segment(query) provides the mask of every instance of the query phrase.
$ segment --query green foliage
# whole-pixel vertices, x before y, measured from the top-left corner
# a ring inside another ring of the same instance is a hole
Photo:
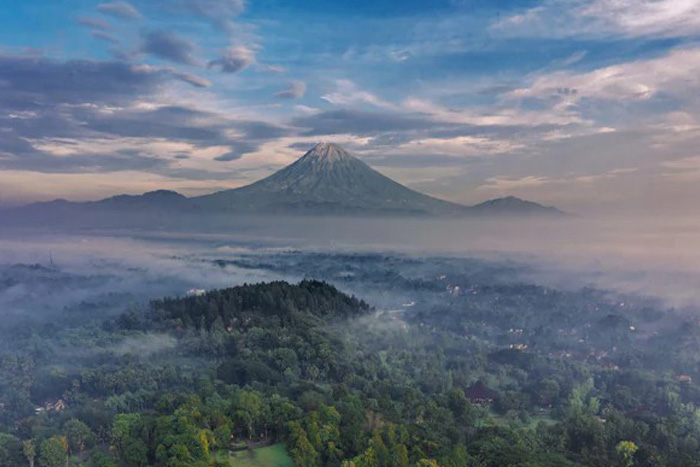
[[[65,437],[57,436],[53,436],[41,442],[40,449],[39,463],[43,467],[64,467],[66,463],[68,455],[68,444]]]
[[[29,463],[30,467],[33,467],[35,462],[36,456],[36,448],[35,444],[33,440],[26,440],[22,442],[23,453]]]
[[[634,467],[634,457],[636,453],[639,449],[635,443],[631,441],[621,441],[616,445],[615,450],[620,459],[621,463],[621,467]]]
[[[23,446],[21,441],[16,437],[8,434],[0,433],[0,465],[5,466],[19,465],[23,463],[24,459]]]
[[[71,419],[63,425],[63,432],[67,439],[70,452],[74,454],[77,453],[82,453],[85,449],[91,445],[94,440],[94,435],[91,429],[82,421],[75,419]]]
[[[155,301],[148,313],[131,312],[104,325],[64,331],[59,339],[83,342],[86,335],[100,343],[102,354],[74,364],[77,370],[52,368],[48,375],[33,379],[37,362],[44,365],[51,359],[35,345],[0,356],[0,363],[9,376],[7,410],[1,415],[12,422],[0,436],[0,466],[30,466],[36,456],[40,466],[64,466],[69,454],[87,465],[105,467],[248,465],[295,465],[303,467],[409,467],[487,467],[660,466],[693,465],[700,456],[700,390],[691,382],[680,384],[665,371],[603,368],[598,360],[614,353],[597,353],[592,362],[582,353],[575,358],[559,355],[568,343],[559,339],[547,321],[558,319],[571,295],[559,296],[542,289],[515,285],[480,288],[468,298],[450,295],[450,308],[426,307],[411,313],[370,312],[369,306],[320,281],[304,281],[297,285],[275,282],[209,292],[201,296]],[[628,321],[601,304],[603,323],[595,330],[615,341],[617,353],[632,362],[635,347],[623,338]],[[103,349],[129,339],[148,339],[165,336],[177,345],[148,359]],[[388,278],[406,287],[444,294],[444,285],[424,284],[388,274]],[[468,389],[479,380],[496,394],[491,404],[470,396]],[[65,398],[66,409],[32,414],[35,404]],[[530,349],[510,347],[518,343],[530,325]],[[533,310],[555,310],[546,319]],[[598,347],[607,341],[587,335]]]

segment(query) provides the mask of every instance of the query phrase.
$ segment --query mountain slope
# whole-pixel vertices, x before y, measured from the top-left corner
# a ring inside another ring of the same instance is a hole
[[[210,209],[243,212],[306,213],[320,214],[347,213],[445,214],[466,213],[467,207],[428,196],[409,189],[376,171],[337,145],[329,143],[320,143],[295,162],[266,178],[245,187],[223,191],[192,199],[193,203],[204,209]]]

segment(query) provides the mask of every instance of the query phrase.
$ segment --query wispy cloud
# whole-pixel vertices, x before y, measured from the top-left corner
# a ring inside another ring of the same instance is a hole
[[[551,125],[557,126],[575,124],[589,124],[579,114],[565,107],[548,108],[540,110],[534,110],[524,109],[516,105],[505,105],[486,107],[471,107],[460,109],[452,109],[431,101],[419,98],[408,98],[403,102],[402,107],[407,110],[426,114],[439,121],[468,125],[483,126],[516,126],[535,127]]]
[[[99,18],[87,17],[78,17],[78,23],[89,28],[105,30],[110,30],[114,29],[112,25],[107,21],[103,19]]]
[[[307,86],[305,82],[301,81],[292,81],[287,88],[281,91],[277,92],[274,96],[278,98],[287,99],[298,99],[304,96],[307,90]]]
[[[557,71],[535,76],[529,86],[514,90],[507,94],[508,99],[536,98],[553,99],[559,105],[575,104],[585,99],[601,99],[613,101],[634,101],[647,100],[662,93],[679,97],[690,97],[700,89],[700,47],[675,49],[657,58],[643,59],[604,67],[585,72]]]
[[[100,30],[94,30],[89,33],[96,39],[101,40],[114,44],[120,43],[120,40],[114,35],[108,32]]]
[[[182,9],[208,21],[216,27],[229,33],[233,32],[235,27],[233,19],[242,13],[245,8],[245,4],[244,0],[180,0]]]
[[[99,4],[97,8],[101,13],[125,20],[133,20],[141,18],[142,16],[138,9],[130,3],[125,1],[113,1]]]
[[[207,88],[212,86],[212,82],[206,79],[196,75],[189,73],[177,70],[172,70],[171,73],[173,77],[187,83],[199,88]]]
[[[695,0],[545,0],[540,5],[506,17],[493,23],[491,28],[493,32],[507,36],[572,37],[576,36],[599,37],[639,37],[648,36],[671,37],[696,36],[700,33],[700,4]]]
[[[355,83],[346,79],[340,79],[335,81],[335,90],[323,95],[322,99],[334,105],[341,106],[347,106],[361,104],[368,104],[376,107],[388,109],[396,109],[395,105],[385,100],[370,92],[359,89]]]

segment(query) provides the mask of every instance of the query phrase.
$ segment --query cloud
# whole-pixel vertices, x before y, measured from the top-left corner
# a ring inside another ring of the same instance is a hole
[[[373,166],[385,168],[414,169],[432,169],[442,167],[463,167],[465,164],[465,158],[433,153],[420,155],[397,153],[373,154],[382,150],[376,150],[364,156],[362,160]]]
[[[96,39],[105,41],[113,44],[117,44],[121,41],[115,36],[109,33],[102,30],[93,30],[92,32],[91,30],[91,35]]]
[[[193,124],[193,117],[187,114],[179,115],[182,109],[166,107],[151,111],[123,111],[116,114],[94,115],[92,119],[84,122],[83,128],[117,137],[132,138],[160,138],[173,140],[203,142],[223,142],[227,139],[221,134],[221,129],[214,126],[201,126]]]
[[[700,34],[700,3],[694,0],[546,0],[537,6],[499,20],[490,27],[492,31],[510,37],[526,36],[545,37],[616,37],[677,37],[694,36]]]
[[[0,92],[0,105],[5,110],[34,110],[64,104],[80,105],[85,104],[117,105],[126,100],[130,101],[151,93],[164,81],[164,72],[157,68],[120,62],[88,60],[73,60],[63,61],[40,57],[0,54],[0,81],[8,84],[12,93]]]
[[[228,48],[220,58],[209,62],[208,67],[226,73],[236,73],[244,70],[256,62],[253,50],[245,46],[236,46]]]
[[[259,145],[251,143],[241,143],[235,145],[235,149],[227,153],[222,155],[215,158],[216,161],[223,162],[228,162],[240,159],[243,155],[254,152],[258,149]]]
[[[287,88],[281,91],[277,92],[274,96],[278,98],[287,99],[298,99],[304,96],[307,90],[307,86],[305,82],[301,81],[292,81]]]
[[[140,12],[131,4],[125,1],[113,1],[99,4],[97,9],[104,14],[111,15],[120,19],[131,20],[142,18]]]
[[[458,136],[445,138],[429,137],[423,138],[419,137],[398,146],[396,150],[405,154],[412,154],[416,155],[427,154],[437,154],[448,155],[454,157],[480,157],[497,154],[511,153],[523,148],[523,145],[506,139],[493,138],[485,136]]]
[[[195,15],[208,21],[216,27],[229,33],[233,32],[234,26],[232,19],[242,13],[245,8],[245,4],[244,0],[181,0],[181,8]]]
[[[434,129],[439,126],[444,127],[454,127],[449,124],[443,125],[423,116],[353,110],[341,110],[325,111],[293,118],[291,124],[304,130],[302,134],[306,136],[318,136],[338,134],[351,134],[363,136],[376,135],[389,132],[405,132],[413,130],[419,130]]]
[[[151,98],[174,79],[196,82],[195,77],[170,70],[124,63],[81,60],[62,61],[36,57],[0,55],[0,82],[5,83],[12,92],[0,92],[0,168],[7,170],[28,170],[44,172],[139,170],[164,170],[169,165],[148,151],[126,152],[112,151],[117,140],[121,144],[139,146],[131,138],[142,138],[146,141],[163,138],[179,141],[191,141],[203,146],[228,143],[231,139],[225,133],[225,123],[209,115],[187,109],[167,107],[145,110],[141,106],[142,101]]]
[[[85,152],[77,154],[67,154],[55,155],[50,152],[51,144],[50,140],[45,140],[40,143],[36,141],[31,142],[27,139],[19,136],[15,132],[5,133],[3,139],[0,143],[0,168],[5,171],[20,170],[43,173],[103,173],[134,170],[139,171],[150,171],[165,168],[167,164],[164,160],[154,156],[128,152]]]
[[[510,193],[517,189],[538,187],[549,183],[553,183],[556,181],[546,177],[536,176],[527,176],[518,178],[510,177],[495,177],[487,179],[478,189],[480,190],[493,191],[499,192],[503,194]]]
[[[624,34],[628,36],[656,35],[673,36],[694,35],[700,33],[700,4],[695,0],[597,0],[581,7],[577,12],[584,16],[598,19],[607,23],[611,23]]]
[[[352,81],[345,79],[340,79],[335,82],[336,88],[333,92],[325,94],[320,98],[334,105],[341,106],[364,104],[368,104],[377,107],[388,109],[395,109],[396,106],[367,91],[361,90]]]
[[[236,127],[238,131],[243,131],[248,139],[257,140],[265,140],[276,139],[290,134],[290,128],[279,126],[275,124],[259,121],[236,121]]]
[[[645,59],[613,65],[586,72],[558,71],[535,76],[530,85],[507,93],[507,97],[514,99],[538,98],[551,100],[560,106],[573,105],[585,99],[595,99],[613,101],[645,101],[661,94],[690,99],[700,87],[700,47],[675,49],[660,57]]]
[[[193,74],[181,71],[173,70],[171,73],[173,77],[187,83],[199,88],[204,88],[211,87],[212,85],[211,81]]]
[[[586,123],[578,113],[564,106],[534,110],[524,109],[511,104],[505,105],[494,105],[484,108],[473,107],[465,109],[453,109],[425,99],[415,98],[408,98],[402,104],[402,108],[406,111],[425,114],[438,121],[447,122],[458,124],[485,127],[530,127],[559,126]]]
[[[286,72],[287,71],[285,67],[279,65],[259,64],[258,65],[258,69],[261,71],[273,73],[278,74],[282,74]]]
[[[199,65],[198,60],[194,57],[195,47],[192,42],[172,32],[160,30],[155,30],[143,33],[140,51],[157,57],[166,60],[182,64],[191,65]]]
[[[172,87],[177,79],[201,88],[210,84],[207,80],[178,70],[126,63],[79,60],[64,61],[38,57],[0,55],[0,80],[13,93],[0,92],[0,170],[58,174],[97,173],[133,171],[191,180],[232,180],[233,174],[222,172],[217,161],[230,161],[256,151],[266,142],[294,134],[294,129],[263,121],[230,117],[226,113],[200,109],[194,104],[167,104],[167,95],[176,89],[177,97],[170,102],[182,102],[182,89]]]
[[[78,23],[84,26],[95,29],[108,30],[112,30],[113,26],[105,20],[100,18],[83,17],[78,18]]]

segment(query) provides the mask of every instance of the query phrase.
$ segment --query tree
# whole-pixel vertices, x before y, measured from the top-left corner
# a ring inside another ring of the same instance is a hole
[[[148,465],[148,456],[147,458],[148,450],[146,445],[141,439],[131,439],[124,447],[122,454],[122,459],[127,466],[132,467],[144,467]]]
[[[138,423],[140,422],[141,418],[139,414],[118,414],[113,423],[111,433],[111,442],[117,452],[121,456],[125,447],[128,443],[131,437],[132,428]]]
[[[341,443],[346,452],[351,455],[359,453],[359,447],[363,445],[363,425],[365,421],[365,411],[361,399],[356,395],[351,395],[339,405],[339,411],[342,416],[340,428],[341,438]]]
[[[90,467],[118,467],[117,461],[110,456],[110,455],[98,448],[96,448],[91,452],[90,459]]]
[[[85,449],[87,444],[91,442],[94,437],[93,433],[87,425],[81,421],[76,419],[72,419],[64,424],[63,431],[67,439],[71,453],[82,453]]]
[[[391,455],[389,450],[384,442],[380,433],[379,429],[376,429],[373,435],[373,437],[370,443],[375,452],[375,456],[379,465],[389,465],[391,460]]]
[[[186,467],[191,466],[194,461],[195,460],[186,446],[178,443],[170,446],[166,446],[162,444],[159,446],[156,453],[156,457],[160,464],[167,467]]]
[[[395,447],[394,453],[394,465],[397,467],[408,467],[409,463],[408,450],[406,446],[402,444]]]
[[[259,420],[262,408],[262,403],[260,394],[254,391],[242,391],[239,396],[236,405],[235,415],[237,420],[241,425],[246,427],[247,435],[251,439],[255,437],[256,433],[255,426]]]
[[[615,450],[621,462],[621,467],[633,467],[634,463],[634,455],[639,450],[638,446],[634,442],[628,441],[620,441],[616,446]]]
[[[449,465],[452,467],[469,467],[470,463],[470,457],[464,444],[458,444],[453,450],[450,457],[451,457]]]
[[[36,455],[36,448],[33,440],[27,440],[22,443],[23,445],[23,452],[28,461],[30,467],[34,467]]]
[[[24,465],[24,461],[22,451],[22,444],[19,439],[14,436],[8,434],[0,433],[0,465],[7,466],[15,466]]]
[[[316,467],[318,459],[318,454],[312,443],[310,442],[306,432],[299,422],[294,421],[289,423],[290,453],[297,467]]]
[[[47,439],[41,443],[40,450],[40,464],[44,467],[62,467],[66,465],[68,457],[68,443],[65,437],[61,436],[54,436]]]

